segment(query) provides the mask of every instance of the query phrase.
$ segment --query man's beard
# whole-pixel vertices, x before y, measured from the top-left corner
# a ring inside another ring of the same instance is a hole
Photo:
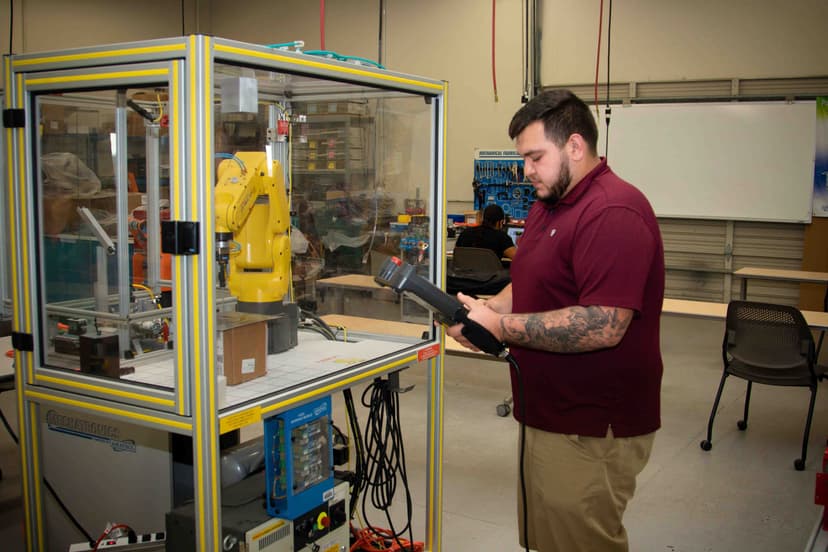
[[[555,206],[557,204],[568,188],[571,182],[571,176],[568,165],[568,161],[562,164],[559,176],[554,185],[550,187],[548,196],[538,199],[548,206]]]

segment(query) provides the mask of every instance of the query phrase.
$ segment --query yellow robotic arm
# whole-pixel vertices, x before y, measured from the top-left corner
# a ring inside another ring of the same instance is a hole
[[[268,303],[281,303],[289,289],[290,251],[289,231],[289,213],[282,169],[277,161],[268,164],[265,152],[238,152],[231,158],[221,162],[217,171],[218,181],[215,192],[216,212],[216,243],[219,266],[219,285],[224,288],[226,279],[231,294],[241,302],[259,304],[253,311],[266,312]]]

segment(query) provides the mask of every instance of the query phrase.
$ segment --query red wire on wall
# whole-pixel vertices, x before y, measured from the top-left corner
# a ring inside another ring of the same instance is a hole
[[[600,117],[598,103],[598,86],[599,70],[600,54],[602,30],[603,12],[603,0],[601,0],[599,12],[599,22],[597,46],[595,78],[594,87],[594,102],[596,113],[596,118]]]
[[[496,50],[496,44],[495,40],[496,34],[495,32],[496,28],[496,0],[492,0],[492,30],[491,45],[492,67],[492,78],[494,94],[494,101],[498,103],[498,98],[496,76],[496,58],[495,54]]]
[[[325,51],[325,0],[320,0],[320,49]]]

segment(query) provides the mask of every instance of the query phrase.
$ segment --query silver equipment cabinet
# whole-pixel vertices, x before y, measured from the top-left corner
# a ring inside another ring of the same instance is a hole
[[[8,185],[9,273],[28,550],[51,548],[42,478],[59,469],[65,482],[104,479],[102,464],[117,464],[142,443],[124,437],[120,425],[191,437],[197,549],[221,550],[220,436],[284,411],[419,362],[428,362],[426,549],[440,550],[443,332],[434,328],[425,310],[376,309],[368,305],[358,313],[323,312],[316,280],[353,275],[370,277],[382,260],[394,254],[417,266],[417,272],[439,286],[445,281],[444,146],[447,83],[287,49],[196,35],[182,37],[4,57],[4,119]],[[90,518],[90,531],[119,516],[117,505],[91,498],[99,518]],[[133,461],[130,475],[108,483],[116,489],[128,479],[147,482],[167,479]],[[105,461],[70,456],[97,443],[111,449]],[[83,445],[52,445],[65,436],[82,436]]]

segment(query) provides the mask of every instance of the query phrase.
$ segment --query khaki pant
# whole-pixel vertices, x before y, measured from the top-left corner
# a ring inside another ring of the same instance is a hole
[[[614,438],[610,427],[605,438],[585,437],[552,433],[526,427],[525,476],[528,513],[528,532],[529,548],[541,552],[575,552],[579,551],[624,552],[628,550],[627,533],[621,521],[625,508],[634,493],[637,476],[646,464],[652,448],[655,433],[628,438]],[[518,528],[521,546],[525,547],[523,531],[523,508],[520,485],[518,480]]]

